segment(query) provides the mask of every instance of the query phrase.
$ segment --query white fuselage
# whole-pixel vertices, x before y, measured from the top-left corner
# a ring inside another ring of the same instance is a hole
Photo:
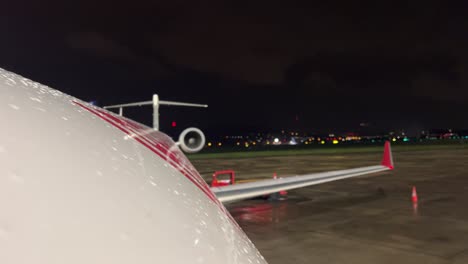
[[[164,134],[81,101],[65,94],[7,71],[0,69],[0,119],[2,123],[0,131],[0,264],[36,263],[43,264],[170,263],[265,263],[264,259],[172,140]]]

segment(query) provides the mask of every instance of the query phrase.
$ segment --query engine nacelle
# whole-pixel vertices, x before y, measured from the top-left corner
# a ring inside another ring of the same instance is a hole
[[[194,153],[198,152],[203,149],[203,148],[205,144],[205,137],[203,133],[200,129],[193,127],[185,129],[180,135],[177,143],[182,150],[187,153]]]

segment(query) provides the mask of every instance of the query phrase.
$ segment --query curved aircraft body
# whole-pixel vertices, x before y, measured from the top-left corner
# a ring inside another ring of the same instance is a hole
[[[318,175],[305,175],[282,181],[249,184],[244,188],[240,185],[210,189],[173,140],[163,133],[157,131],[5,70],[0,69],[0,119],[3,123],[0,133],[0,264],[36,263],[41,264],[165,263],[267,263],[256,248],[226,210],[221,201],[234,201],[284,189],[290,189],[390,169],[393,165],[389,151],[382,165]]]
[[[152,130],[146,130],[144,126],[110,113],[55,90],[12,73],[0,69],[0,119],[3,123],[0,133],[0,264],[37,263],[57,264],[126,263],[265,263],[264,259],[226,210],[172,140],[163,133]]]

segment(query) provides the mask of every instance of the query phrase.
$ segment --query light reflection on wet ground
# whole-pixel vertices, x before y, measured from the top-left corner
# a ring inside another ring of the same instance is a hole
[[[283,201],[251,200],[227,205],[230,212],[270,263],[426,263],[468,263],[468,210],[466,204],[468,200],[468,150],[437,150],[394,153],[397,169],[392,172],[318,185],[289,192],[288,199]],[[193,162],[207,180],[215,169],[234,169],[241,179],[258,178],[269,178],[274,171],[280,176],[372,165],[380,160],[380,156],[373,154],[351,155],[320,155],[230,160],[197,160]],[[417,187],[419,202],[416,207],[411,201],[411,189],[413,185]]]

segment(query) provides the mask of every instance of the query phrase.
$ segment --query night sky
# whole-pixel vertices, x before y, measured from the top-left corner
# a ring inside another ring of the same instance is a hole
[[[2,3],[0,13],[0,67],[9,70],[87,101],[96,100],[101,105],[150,100],[153,93],[158,93],[163,100],[175,100],[209,104],[209,109],[161,107],[161,129],[176,133],[170,126],[172,121],[177,121],[176,131],[195,124],[209,135],[231,135],[250,132],[289,129],[318,133],[358,131],[362,133],[403,129],[410,132],[433,128],[468,128],[468,5],[452,1],[243,1],[172,1],[96,1],[77,4],[41,1]],[[151,125],[151,111],[150,107],[127,110],[128,116]]]

